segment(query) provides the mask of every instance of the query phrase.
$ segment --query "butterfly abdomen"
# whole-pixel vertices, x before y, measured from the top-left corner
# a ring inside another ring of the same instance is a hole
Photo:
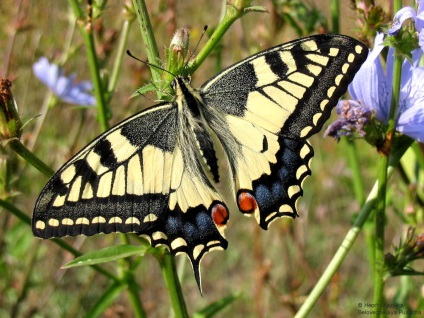
[[[191,162],[186,162],[190,166],[197,165],[199,170],[203,168],[197,164],[199,163],[198,156],[204,164],[203,167],[211,175],[214,182],[218,183],[220,180],[217,155],[215,149],[215,145],[201,110],[204,105],[202,98],[196,90],[192,87],[188,81],[180,77],[176,77],[174,86],[176,93],[176,103],[178,104],[180,129],[181,134],[178,142],[181,144],[182,149],[186,149],[186,152],[191,154],[185,158]],[[207,179],[205,182],[209,182]]]

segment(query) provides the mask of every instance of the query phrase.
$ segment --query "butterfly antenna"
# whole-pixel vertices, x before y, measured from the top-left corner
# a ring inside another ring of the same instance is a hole
[[[176,75],[161,67],[150,63],[146,61],[144,61],[136,57],[128,50],[126,51],[127,55],[128,55],[134,59],[142,63],[143,63],[148,66],[151,67],[161,70],[173,76],[174,77],[176,77]]]
[[[192,58],[195,53],[196,52],[199,45],[208,28],[208,25],[205,25],[203,29],[203,31],[198,42],[197,43],[193,51],[190,52],[189,58],[188,58],[184,68],[187,68],[187,66],[189,62]]]

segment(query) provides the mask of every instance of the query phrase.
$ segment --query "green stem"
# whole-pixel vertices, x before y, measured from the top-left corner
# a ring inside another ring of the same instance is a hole
[[[117,51],[116,55],[115,60],[109,82],[108,91],[111,97],[115,90],[118,82],[119,74],[121,68],[124,55],[125,55],[127,43],[128,41],[129,31],[133,21],[132,19],[130,20],[124,20],[121,29],[121,33],[119,39]]]
[[[31,218],[26,214],[15,206],[15,205],[10,202],[6,200],[0,199],[0,207],[2,207],[10,212],[14,215],[20,220],[24,223],[31,225]]]
[[[361,168],[358,153],[359,153],[354,141],[350,139],[343,139],[346,140],[347,155],[349,166],[352,171],[353,183],[353,189],[356,199],[361,207],[364,202],[365,200],[364,187],[363,180],[361,174]]]
[[[36,141],[37,143],[38,138],[44,123],[50,106],[55,99],[55,97],[52,91],[48,90],[45,96],[40,110],[39,111],[39,116],[35,118],[35,126],[31,134],[32,138],[28,141],[27,145],[29,150],[33,151]]]
[[[353,226],[348,232],[334,256],[312,291],[297,313],[295,317],[296,318],[306,317],[310,312],[320,296],[328,285],[331,279],[339,268],[341,264],[353,245],[363,226],[377,203],[378,193],[378,181],[376,183],[370,192]],[[410,140],[402,143],[391,155],[387,172],[389,177],[393,172],[400,159],[414,140]]]
[[[349,166],[352,171],[353,190],[355,194],[355,198],[361,207],[364,203],[366,198],[365,193],[358,153],[359,153],[354,140],[350,139],[343,139],[347,141],[346,142],[347,155]],[[373,272],[375,262],[374,245],[375,240],[374,237],[374,230],[373,223],[368,220],[364,227],[364,231],[365,237],[367,244],[368,257],[370,266]]]
[[[50,177],[54,174],[54,171],[36,156],[17,139],[13,139],[9,141],[8,145],[18,154],[26,161],[32,165],[34,167],[45,175],[45,176]]]
[[[148,60],[150,64],[157,65],[160,58],[156,40],[154,35],[147,8],[144,0],[133,0],[133,4],[136,11],[137,19],[140,25],[140,29],[144,45],[145,45],[146,53]],[[154,82],[161,80],[161,74],[157,68],[151,67],[152,78]],[[161,96],[159,92],[157,92],[159,100]]]
[[[378,192],[377,197],[378,199],[376,207],[375,216],[375,249],[374,256],[375,254],[374,273],[374,293],[373,304],[383,304],[384,300],[383,298],[384,286],[384,275],[385,261],[384,257],[385,251],[385,212],[386,204],[387,176],[388,157],[386,155],[382,155],[379,160],[378,177]],[[380,317],[379,311],[375,311],[373,317]]]
[[[393,71],[392,95],[388,122],[387,135],[394,133],[396,126],[398,107],[399,98],[401,82],[401,78],[403,58],[395,53]]]
[[[246,12],[244,9],[240,10],[235,7],[231,5],[227,5],[224,17],[208,40],[205,45],[190,65],[189,68],[189,74],[193,74],[211,52],[217,43],[218,44],[221,39],[225,33],[229,28],[235,21],[243,16]]]
[[[385,266],[385,212],[386,206],[388,157],[391,151],[392,143],[395,133],[397,118],[401,81],[401,77],[403,58],[395,53],[393,71],[392,95],[385,142],[381,150],[382,156],[380,157],[378,171],[378,201],[375,214],[375,247],[374,280],[374,289],[373,304],[384,304]],[[380,318],[380,311],[375,311],[373,317]]]
[[[134,317],[139,318],[143,318],[147,317],[147,316],[144,310],[139,293],[140,288],[139,287],[135,282],[134,277],[132,277],[132,281],[130,282],[129,283],[128,288],[127,290],[130,302],[132,306],[133,312]]]
[[[339,32],[339,27],[340,7],[339,0],[331,0],[331,6],[330,11],[331,9],[332,30],[332,33],[334,33],[338,34],[340,31]]]
[[[102,83],[100,75],[100,68],[96,53],[92,25],[91,7],[89,10],[89,15],[85,16],[79,5],[78,0],[68,0],[76,18],[78,26],[84,41],[90,74],[94,89],[94,95],[96,100],[97,110],[97,117],[103,131],[107,130],[109,127],[108,121],[109,115],[109,110],[106,103],[105,94],[105,88]]]
[[[184,318],[189,317],[187,311],[183,295],[177,273],[176,268],[175,262],[175,258],[171,253],[166,252],[160,254],[156,256],[159,262],[171,300],[171,304],[176,318]]]
[[[251,0],[236,0],[233,5],[227,5],[225,13],[223,18],[214,31],[205,45],[193,61],[189,66],[188,74],[193,74],[211,52],[213,48],[217,45],[223,36],[233,23],[238,19],[250,12],[267,12],[263,7],[250,6]]]
[[[393,12],[395,12],[395,13],[401,9],[402,7],[402,0],[394,0],[393,3]]]

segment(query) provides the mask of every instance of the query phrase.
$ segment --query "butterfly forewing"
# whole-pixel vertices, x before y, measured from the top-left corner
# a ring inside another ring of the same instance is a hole
[[[310,173],[309,163],[313,155],[313,150],[306,139],[319,131],[330,115],[331,111],[366,58],[369,51],[364,45],[349,37],[338,35],[319,35],[301,39],[275,47],[252,56],[228,68],[204,84],[200,90],[206,106],[205,115],[211,127],[219,137],[228,156],[233,171],[237,203],[241,211],[247,215],[254,215],[261,226],[266,229],[272,221],[281,216],[297,216],[296,201],[303,194],[302,183]]]
[[[173,102],[158,104],[129,118],[101,135],[77,154],[58,171],[46,185],[36,203],[33,216],[33,231],[35,236],[47,238],[71,235],[119,232],[134,232],[148,238],[153,246],[164,243],[173,254],[186,253],[191,261],[200,288],[199,264],[203,256],[212,249],[224,249],[228,246],[223,234],[229,217],[228,206],[237,206],[230,202],[226,204],[218,190],[225,183],[240,211],[248,215],[254,215],[261,227],[267,228],[273,220],[282,216],[296,217],[296,201],[303,193],[302,182],[311,173],[309,166],[314,151],[306,139],[319,131],[333,108],[367,55],[368,50],[361,43],[348,37],[336,35],[320,35],[302,39],[278,46],[252,56],[228,68],[204,84],[198,92],[185,79],[178,77],[174,80],[176,96]]]

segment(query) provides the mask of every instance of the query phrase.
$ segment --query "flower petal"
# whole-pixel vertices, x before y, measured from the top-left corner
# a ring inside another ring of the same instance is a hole
[[[62,98],[68,94],[68,93],[72,88],[73,83],[75,79],[74,76],[71,75],[69,78],[64,76],[60,76],[57,81],[55,86],[54,86],[53,90],[58,97],[61,98]]]
[[[57,80],[59,77],[61,72],[58,66],[54,64],[50,64],[47,58],[43,57],[41,57],[37,62],[33,64],[33,72],[36,77],[48,87],[53,90],[53,88],[56,84]]]
[[[402,113],[403,110],[407,108],[408,99],[410,94],[411,79],[412,75],[412,71],[416,68],[414,65],[414,59],[418,58],[418,53],[413,52],[413,63],[412,63],[407,59],[403,60],[401,71],[401,81],[400,85],[401,89],[400,92],[398,110],[398,114]],[[386,84],[389,93],[386,95],[385,108],[387,111],[387,117],[388,115],[391,103],[393,79],[395,48],[390,47],[387,55],[386,72],[387,73],[386,80]]]
[[[90,84],[90,88],[89,86],[84,84],[78,83],[77,85],[73,85],[66,95],[63,99],[68,102],[71,103],[79,105],[85,105],[94,106],[95,104],[95,98],[89,92],[92,88],[91,82]]]
[[[424,2],[422,1],[420,1],[418,6],[417,15],[415,19],[415,26],[418,32],[419,32],[423,29],[424,25],[424,10],[423,12],[424,6]]]
[[[421,57],[423,54],[423,50],[419,48],[417,48],[411,52],[412,56],[412,63],[414,67],[418,67],[418,63],[420,62]],[[424,36],[424,33],[423,34]]]
[[[397,130],[402,133],[411,137],[416,140],[421,141],[419,142],[424,142],[424,105],[417,105],[414,107],[412,107],[407,110],[400,116],[399,121],[397,126]]]
[[[421,29],[419,32],[418,36],[419,44],[420,47],[423,52],[424,50],[424,29]]]
[[[67,77],[64,74],[63,70],[54,64],[50,64],[46,58],[42,56],[33,66],[33,71],[36,77],[52,90],[60,99],[66,102],[79,105],[86,105],[95,106],[95,99],[90,92],[93,88],[93,86],[89,81],[76,82],[76,75],[72,74]]]
[[[418,14],[419,14],[424,11],[424,1],[420,0],[417,0],[416,3],[418,4],[417,13]]]
[[[397,125],[397,130],[419,141],[424,141],[424,67],[418,67],[413,70],[406,87],[402,87],[401,93],[400,114]]]
[[[349,92],[353,100],[359,101],[364,106],[371,110],[374,110],[377,119],[381,121],[387,121],[388,112],[385,105],[390,86],[387,86],[386,80],[383,68],[380,61],[379,55],[384,47],[382,44],[384,33],[377,34],[375,41],[375,46],[365,62],[357,73],[349,87]]]
[[[402,26],[403,22],[408,19],[412,18],[414,21],[416,16],[415,10],[411,7],[404,7],[397,12],[394,17],[393,25],[387,32],[387,34],[392,35],[396,35]]]

